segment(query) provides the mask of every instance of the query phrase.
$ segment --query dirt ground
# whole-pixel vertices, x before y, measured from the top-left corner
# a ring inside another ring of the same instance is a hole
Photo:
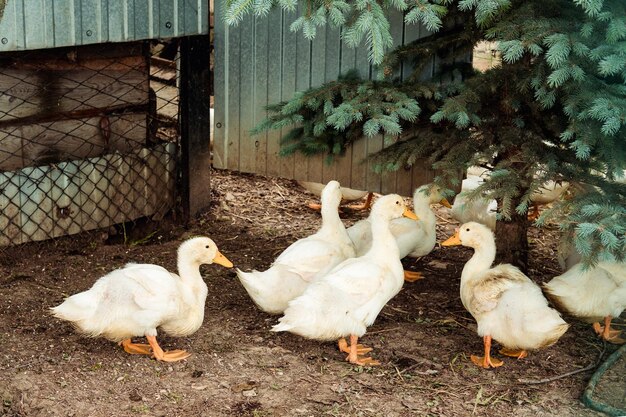
[[[383,365],[370,369],[349,365],[333,343],[312,342],[290,334],[275,334],[268,331],[278,318],[258,311],[232,271],[215,265],[201,267],[209,290],[204,325],[188,338],[159,337],[164,349],[187,349],[194,354],[187,360],[173,364],[161,363],[144,356],[126,354],[118,345],[103,339],[90,339],[77,334],[70,325],[51,317],[47,309],[60,303],[64,297],[89,288],[98,277],[130,261],[156,263],[175,271],[175,251],[181,240],[193,235],[207,235],[214,239],[223,253],[241,269],[264,269],[291,241],[311,233],[320,223],[320,217],[302,204],[313,199],[290,181],[217,171],[212,178],[213,207],[198,221],[187,229],[164,225],[154,236],[140,230],[125,240],[98,232],[0,250],[0,409],[5,416],[455,416],[600,416],[582,405],[579,400],[593,369],[551,382],[536,384],[528,382],[559,375],[594,364],[604,348],[604,358],[616,349],[614,345],[603,346],[588,325],[571,320],[572,327],[556,345],[521,360],[506,358],[504,367],[484,372],[469,362],[469,353],[481,353],[482,342],[475,332],[475,322],[463,308],[458,295],[461,270],[471,251],[461,248],[438,248],[419,261],[405,260],[406,267],[424,272],[426,278],[406,286],[385,308],[363,339]],[[555,230],[532,230],[531,277],[540,283],[559,273],[555,255]],[[454,225],[443,207],[439,209],[438,239],[451,235]],[[622,374],[608,389],[623,395],[625,382]],[[347,213],[342,216],[348,225],[366,214]]]

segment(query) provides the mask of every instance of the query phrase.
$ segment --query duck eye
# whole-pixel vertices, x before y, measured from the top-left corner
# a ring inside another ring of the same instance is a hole
[[[468,228],[465,230],[468,232],[471,230]]]
[[[204,247],[208,249],[209,247],[209,245],[207,245]]]
[[[400,202],[398,201],[396,201],[396,205],[400,205]]]

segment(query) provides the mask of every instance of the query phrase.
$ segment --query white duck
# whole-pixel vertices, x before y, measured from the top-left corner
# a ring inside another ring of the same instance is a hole
[[[301,296],[291,301],[279,323],[271,329],[276,332],[288,331],[310,339],[323,340],[332,340],[341,338],[339,342],[340,349],[349,354],[347,358],[351,363],[362,365],[377,365],[375,360],[358,356],[371,350],[357,344],[359,338],[366,332],[366,328],[373,323],[380,311],[389,300],[400,291],[403,284],[403,270],[397,245],[389,229],[390,221],[403,215],[412,218],[416,216],[406,208],[403,199],[398,195],[392,194],[379,198],[372,207],[371,218],[374,239],[371,249],[362,257],[349,259],[341,263],[327,275],[307,288]],[[350,347],[343,337],[350,335]]]
[[[347,206],[353,210],[365,210],[370,208],[373,196],[372,192],[357,190],[345,187],[341,187],[342,201],[355,201],[366,197],[366,201],[361,204]],[[316,182],[298,181],[298,184],[304,188],[309,192],[319,197],[321,195],[324,188],[324,184]],[[307,206],[315,210],[321,210],[321,204],[315,203],[309,203]]]
[[[289,301],[302,294],[308,285],[326,274],[335,266],[346,259],[355,256],[354,248],[339,217],[338,208],[341,198],[340,184],[336,181],[330,181],[322,193],[322,225],[317,233],[297,241],[292,244],[280,254],[269,269],[263,272],[255,271],[247,273],[237,269],[237,274],[240,281],[257,306],[262,310],[271,314],[280,314],[286,309]]]
[[[580,262],[561,275],[557,276],[544,285],[545,292],[558,308],[577,318],[592,323],[594,329],[602,339],[614,343],[624,343],[623,339],[619,338],[620,331],[611,330],[611,321],[613,317],[619,317],[626,307],[626,264],[614,262],[601,262],[597,265],[586,270]],[[604,327],[598,322],[603,319]]]
[[[493,231],[495,230],[497,217],[496,218],[497,207],[497,203],[495,199],[478,198],[470,201],[466,198],[468,192],[475,189],[484,181],[482,177],[470,174],[468,169],[467,178],[462,181],[462,186],[461,191],[454,199],[450,213],[451,217],[458,221],[461,224],[473,221],[480,223],[487,226]]]
[[[530,220],[536,220],[539,216],[539,205],[543,205],[551,203],[560,198],[569,187],[569,183],[563,182],[558,183],[553,181],[548,181],[539,189],[531,194],[531,200],[533,204],[533,211],[528,216]]]
[[[497,217],[497,203],[495,199],[478,198],[468,202],[467,195],[468,192],[475,189],[483,183],[485,179],[489,177],[491,171],[477,167],[470,167],[467,172],[467,178],[463,180],[461,192],[455,198],[452,207],[451,216],[462,224],[467,222],[474,221],[485,225],[493,231],[495,230]],[[540,188],[531,194],[531,201],[533,204],[533,209],[529,214],[529,220],[536,220],[539,216],[539,205],[548,204],[558,199],[569,188],[569,183],[565,182],[557,183],[553,181],[548,181]]]
[[[471,259],[464,266],[461,278],[460,293],[463,305],[477,321],[477,333],[484,338],[484,357],[471,356],[472,363],[485,368],[502,366],[503,362],[490,356],[490,350],[492,338],[501,343],[505,347],[499,352],[505,355],[520,358],[527,356],[526,350],[532,350],[552,345],[567,331],[569,325],[563,321],[558,312],[549,306],[539,287],[518,269],[510,264],[502,264],[491,268],[496,252],[495,239],[490,229],[483,225],[475,222],[462,224],[453,236],[442,243],[443,246],[461,245],[473,248],[475,252]]]
[[[191,356],[187,351],[179,350],[164,352],[157,342],[157,328],[172,336],[186,336],[195,332],[203,324],[205,304],[208,291],[199,270],[200,265],[215,263],[229,268],[233,266],[231,262],[221,254],[212,240],[205,237],[196,237],[188,240],[181,244],[178,250],[178,276],[157,265],[149,264],[129,264],[98,279],[89,290],[70,296],[60,305],[51,309],[53,315],[61,319],[69,321],[81,332],[93,337],[101,336],[113,341],[120,342],[126,352],[133,354],[151,354],[159,361],[178,361]],[[131,342],[131,337],[145,336],[149,344],[136,344]]]
[[[433,249],[436,243],[436,217],[429,204],[439,203],[450,208],[449,202],[441,196],[438,188],[426,184],[416,189],[413,197],[414,207],[413,211],[419,220],[408,219],[404,217],[391,220],[390,229],[395,238],[399,249],[400,259],[408,256],[416,258],[429,254]],[[356,256],[362,256],[369,250],[372,244],[372,232],[370,218],[359,221],[346,230],[355,247]],[[418,272],[405,271],[405,281],[412,282],[424,277]]]

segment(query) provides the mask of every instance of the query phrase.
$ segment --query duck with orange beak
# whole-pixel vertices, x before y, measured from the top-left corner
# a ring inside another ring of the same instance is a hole
[[[489,228],[476,222],[470,222],[462,225],[453,236],[443,242],[442,246],[463,245],[474,249],[474,255],[464,266],[461,277],[460,294],[462,302],[467,311],[474,317],[477,323],[477,333],[483,337],[484,349],[484,357],[471,355],[472,362],[483,368],[500,367],[504,362],[490,356],[492,338],[504,346],[500,353],[507,356],[512,356],[520,359],[527,356],[527,351],[546,347],[555,343],[566,331],[569,327],[556,310],[550,308],[539,287],[517,268],[509,264],[503,264],[492,267],[496,253],[495,237]]]
[[[205,304],[208,289],[199,271],[200,264],[217,264],[231,269],[234,265],[219,252],[215,243],[207,237],[196,237],[183,242],[178,249],[178,276],[159,266],[151,264],[129,264],[98,279],[89,290],[70,296],[60,305],[51,309],[54,316],[69,322],[82,333],[92,337],[101,336],[113,341],[119,342],[127,353],[149,355],[160,361],[173,362],[188,358],[191,354],[183,350],[163,351],[156,340],[157,328],[172,336],[182,337],[194,333],[203,324]],[[145,336],[149,344],[132,344],[131,337]]]
[[[373,239],[371,249],[361,257],[348,259],[339,264],[327,275],[310,285],[302,295],[291,301],[279,323],[273,327],[272,331],[287,331],[311,339],[327,341],[339,339],[339,349],[348,354],[346,359],[352,364],[373,366],[380,363],[370,357],[364,357],[371,349],[358,344],[358,339],[365,334],[367,327],[373,323],[380,311],[388,301],[401,290],[404,280],[404,275],[397,244],[390,230],[390,223],[393,219],[405,216],[416,220],[415,214],[406,208],[403,198],[395,194],[380,197],[374,204],[370,215]],[[350,340],[349,346],[344,338],[349,336]]]

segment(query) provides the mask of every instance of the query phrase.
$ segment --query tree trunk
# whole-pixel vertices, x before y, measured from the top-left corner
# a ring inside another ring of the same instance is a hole
[[[509,263],[520,268],[526,275],[528,272],[528,241],[527,237],[528,225],[527,213],[521,215],[513,211],[510,221],[497,221],[495,234],[497,251],[496,258],[496,263]]]

